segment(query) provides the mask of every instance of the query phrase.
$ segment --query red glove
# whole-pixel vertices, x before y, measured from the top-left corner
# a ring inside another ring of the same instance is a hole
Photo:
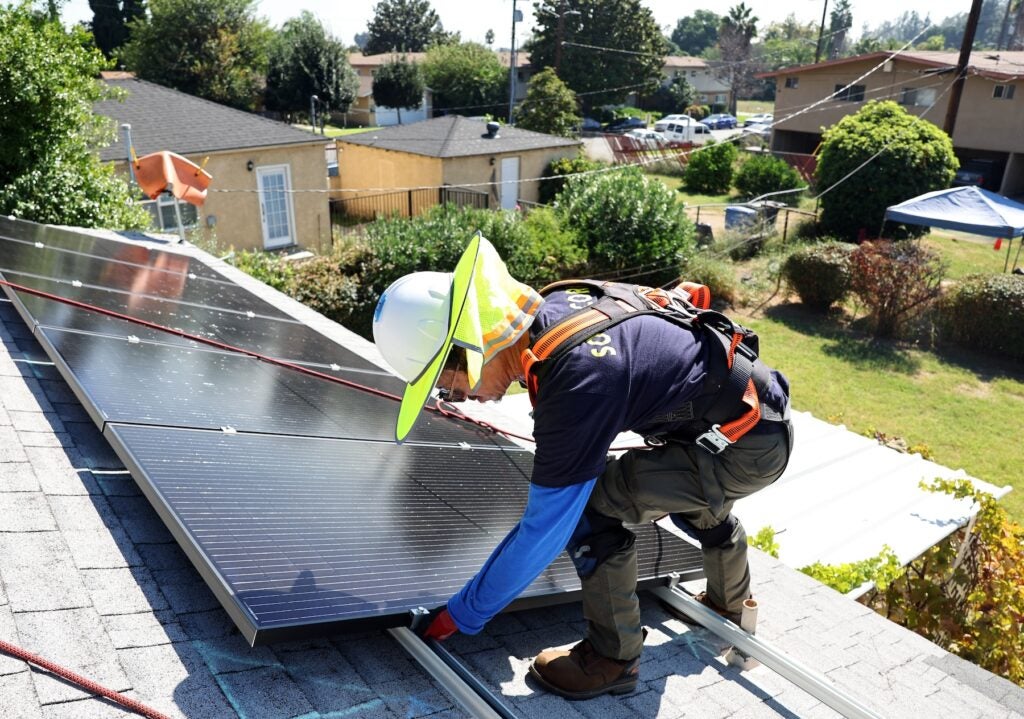
[[[444,641],[459,631],[446,607],[435,616],[422,636],[426,639],[434,639],[438,641]]]

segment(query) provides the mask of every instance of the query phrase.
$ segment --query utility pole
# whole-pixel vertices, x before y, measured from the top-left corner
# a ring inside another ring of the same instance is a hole
[[[816,65],[820,60],[827,12],[828,0],[824,0],[823,12],[819,30],[819,34],[816,46],[815,63]]]
[[[948,106],[943,129],[952,138],[954,131],[961,97],[977,27],[982,7],[982,0],[973,0],[966,25]]]
[[[509,80],[509,99],[508,124],[513,124],[514,116],[514,109],[516,89],[516,56],[515,37],[516,23],[522,20],[522,15],[516,8],[516,0],[513,0],[510,59]]]

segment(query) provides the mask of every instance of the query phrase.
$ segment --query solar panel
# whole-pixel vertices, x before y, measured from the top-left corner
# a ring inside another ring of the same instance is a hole
[[[425,416],[404,446],[392,443],[396,401],[137,324],[6,289],[61,373],[242,632],[253,643],[333,632],[344,628],[402,625],[412,607],[440,605],[468,579],[519,517],[526,498],[533,455],[481,427],[433,414]],[[7,280],[277,357],[306,363],[336,377],[399,395],[402,382],[192,257],[104,238],[0,218],[0,274]],[[641,583],[650,583],[672,571],[691,578],[702,575],[699,550],[651,525],[637,527]],[[572,563],[562,555],[512,607],[567,601],[578,594],[579,584]]]

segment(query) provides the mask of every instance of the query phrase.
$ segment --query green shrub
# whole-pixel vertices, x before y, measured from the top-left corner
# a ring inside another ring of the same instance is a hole
[[[783,277],[796,293],[804,304],[816,309],[826,310],[833,305],[842,302],[849,293],[851,276],[850,253],[857,248],[852,244],[832,241],[801,247],[788,256],[782,268]]]
[[[705,251],[696,253],[687,258],[680,275],[683,280],[695,282],[705,285],[709,288],[713,305],[718,306],[722,305],[731,306],[737,302],[739,295],[739,285],[732,263],[716,258]]]
[[[280,291],[287,293],[289,285],[294,274],[294,266],[290,263],[285,261],[277,254],[260,251],[242,251],[235,254],[230,261],[234,266],[266,284]]]
[[[868,582],[874,583],[879,590],[884,591],[890,584],[904,573],[903,567],[894,551],[886,544],[878,555],[863,560],[835,565],[827,565],[819,562],[800,568],[800,571],[841,593],[847,593]]]
[[[733,167],[738,155],[737,147],[729,141],[704,146],[690,154],[684,178],[684,182],[688,190],[695,193],[716,194],[723,194],[729,191],[733,176]]]
[[[962,280],[943,298],[939,308],[939,324],[943,338],[970,348],[993,353],[1017,360],[1024,359],[1024,275],[972,275]]]
[[[882,230],[886,208],[921,194],[949,187],[958,165],[949,136],[934,124],[920,120],[893,101],[873,101],[867,103],[856,113],[845,117],[824,132],[816,170],[816,187],[821,196],[821,223],[826,232],[851,240],[865,233],[871,238]],[[895,225],[885,224],[885,237],[920,237],[927,229],[918,225]]]
[[[565,186],[566,178],[576,173],[594,171],[608,165],[588,158],[582,154],[576,157],[567,157],[554,160],[549,164],[544,173],[545,179],[540,182],[538,190],[539,194],[539,201],[543,204],[550,204]]]
[[[734,184],[737,190],[748,199],[775,192],[799,188],[805,185],[798,172],[784,161],[767,154],[757,154],[749,157],[741,164],[735,178]],[[803,192],[792,192],[772,197],[772,199],[793,206],[797,205]]]
[[[358,278],[342,273],[336,262],[331,257],[316,257],[296,264],[290,281],[285,290],[290,296],[353,331],[367,337],[371,334],[372,313],[378,297],[367,291]]]
[[[522,239],[515,247],[507,249],[505,257],[510,273],[515,277],[537,289],[555,281],[581,275],[585,272],[588,256],[587,250],[580,242],[575,232],[561,223],[557,214],[552,208],[537,208],[530,212],[522,223],[524,234]]]
[[[702,120],[710,114],[710,106],[693,104],[685,108],[685,113],[697,120]]]
[[[687,216],[683,205],[676,201],[674,193],[660,181],[646,177],[638,167],[630,167],[612,172],[571,177],[557,199],[558,215],[564,224],[575,231],[589,253],[589,273],[596,275],[654,285],[658,285],[677,277],[681,262],[694,248],[694,226]]]
[[[940,284],[947,267],[937,253],[912,241],[865,242],[850,254],[851,272],[851,289],[871,311],[875,335],[879,337],[894,337],[901,325],[926,308],[940,293]]]

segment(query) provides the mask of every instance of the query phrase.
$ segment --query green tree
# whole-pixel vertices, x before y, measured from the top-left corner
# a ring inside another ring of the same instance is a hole
[[[752,9],[741,2],[728,10],[727,16],[723,17],[719,31],[718,46],[723,63],[720,69],[720,76],[727,81],[731,89],[729,105],[729,113],[736,114],[737,101],[740,95],[747,96],[753,84],[754,68],[750,62],[752,41],[757,35],[757,23],[759,19],[753,15]]]
[[[761,34],[761,41],[751,51],[760,66],[768,70],[774,70],[785,67],[813,64],[819,28],[815,22],[800,23],[791,13],[784,21],[769,24]]]
[[[417,64],[411,63],[403,56],[397,56],[388,62],[383,64],[375,71],[372,88],[374,102],[379,106],[395,108],[398,114],[398,123],[401,124],[401,109],[415,109],[421,107],[424,88],[423,77]]]
[[[667,114],[678,112],[696,103],[698,96],[695,88],[682,76],[676,76],[669,81],[658,86],[657,90],[645,100],[644,107]]]
[[[145,0],[89,0],[89,5],[93,13],[93,19],[89,25],[97,46],[107,58],[112,58],[116,51],[129,37],[128,23],[136,19],[145,17]]]
[[[679,19],[670,37],[671,41],[677,46],[682,53],[693,56],[699,56],[706,50],[716,44],[718,40],[718,33],[722,18],[714,12],[706,10],[696,10],[692,15]]]
[[[255,16],[255,0],[151,0],[149,21],[135,20],[130,25],[130,40],[122,47],[125,66],[141,78],[194,95],[238,108],[251,110],[259,105],[265,81],[272,33],[265,21]]]
[[[526,97],[522,104],[516,108],[516,125],[524,129],[566,137],[572,137],[576,135],[582,119],[577,112],[577,100],[575,95],[555,73],[553,68],[547,68],[532,77],[529,83]]]
[[[428,52],[422,66],[423,75],[427,85],[434,92],[434,105],[437,110],[467,115],[480,115],[489,112],[500,112],[505,101],[507,73],[495,53],[476,42],[433,46]]]
[[[358,93],[358,77],[349,64],[343,44],[328,33],[321,22],[311,12],[303,11],[299,17],[288,20],[275,36],[270,50],[266,86],[266,109],[283,112],[292,120],[296,114],[304,114],[310,111],[310,98],[315,94],[325,111],[346,112]]]
[[[638,0],[565,0],[559,4],[559,15],[545,10],[540,4],[535,5],[535,26],[533,39],[526,45],[534,68],[557,67],[558,76],[582,99],[585,110],[605,104],[622,102],[630,93],[652,93],[660,80],[667,44],[650,10]]]
[[[843,238],[874,237],[884,232],[889,237],[921,236],[927,230],[920,226],[887,225],[883,228],[884,213],[887,207],[924,193],[949,187],[958,165],[950,138],[932,123],[917,119],[893,101],[871,101],[855,114],[847,116],[824,132],[816,172],[817,191],[821,196],[821,224],[824,232]]]
[[[374,8],[374,16],[368,24],[369,35],[364,50],[368,54],[377,54],[391,52],[423,52],[429,45],[450,43],[454,38],[444,30],[439,17],[428,0],[381,0]]]
[[[127,181],[114,175],[112,166],[102,164],[92,150],[114,138],[111,122],[93,115],[92,104],[107,94],[97,77],[106,64],[100,51],[85,48],[89,43],[80,30],[66,32],[60,24],[32,11],[25,4],[13,7],[0,6],[0,138],[0,213],[40,222],[87,227],[135,228],[148,226],[149,213],[132,203]]]
[[[852,28],[853,18],[849,0],[836,0],[830,15],[827,38],[823,40],[824,47],[823,55],[825,59],[835,59],[844,55],[847,35]]]

